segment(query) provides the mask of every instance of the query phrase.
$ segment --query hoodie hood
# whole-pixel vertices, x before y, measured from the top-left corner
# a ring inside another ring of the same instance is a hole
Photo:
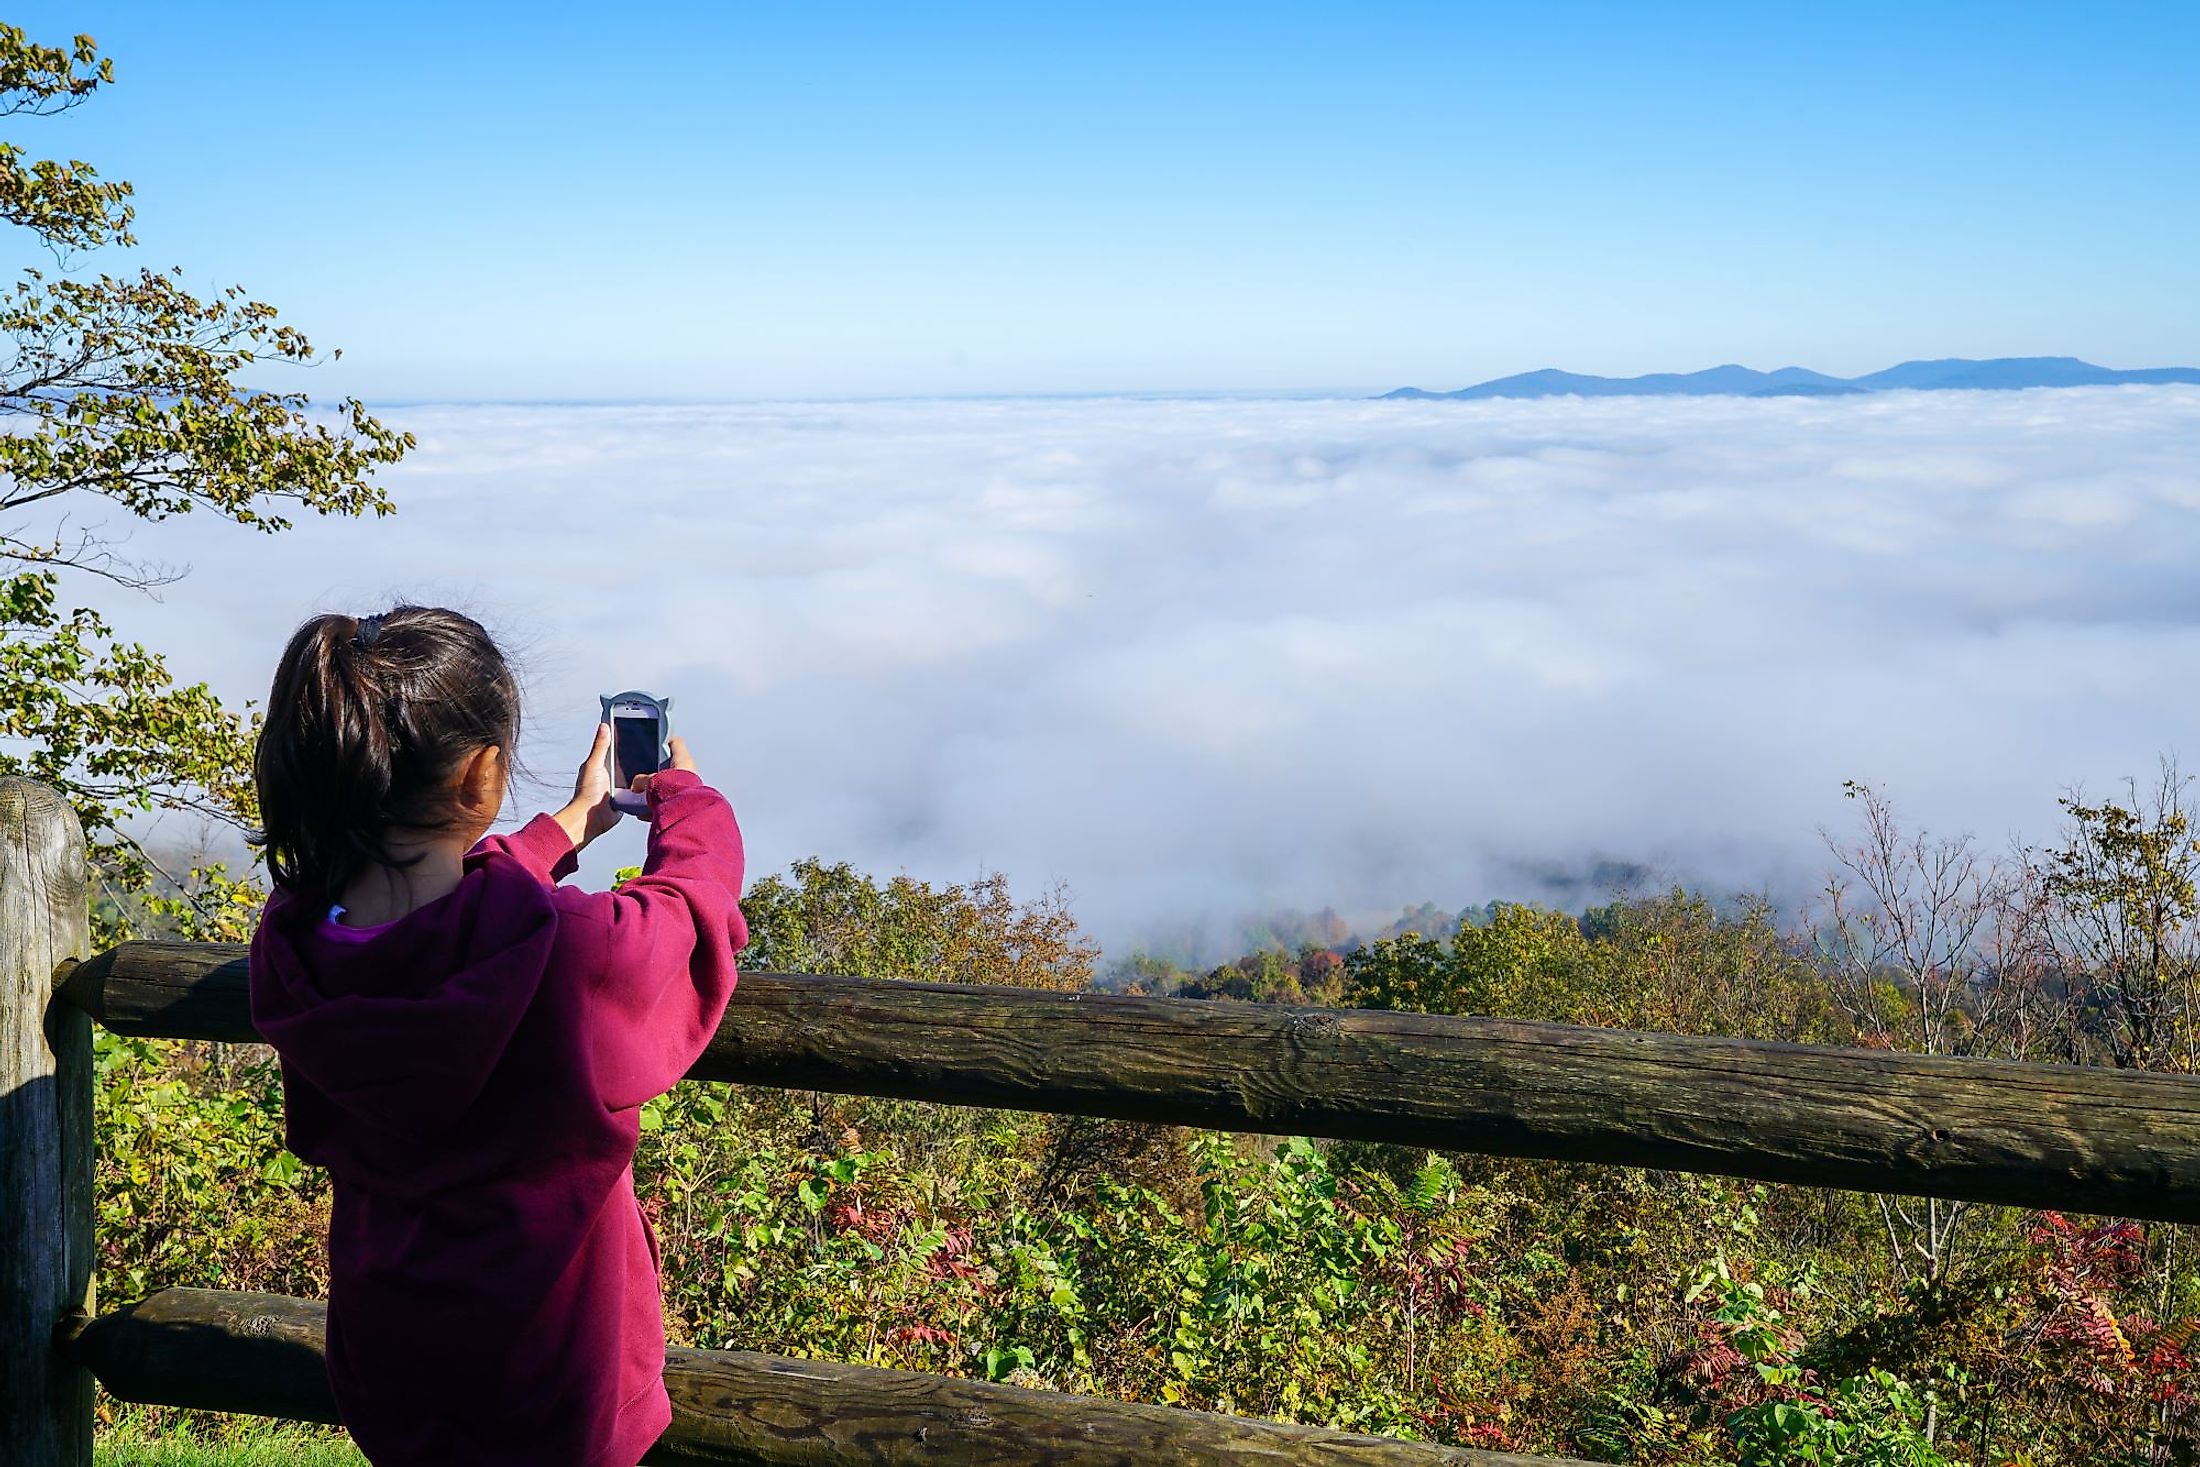
[[[318,934],[327,908],[279,890],[268,902],[250,946],[250,999],[253,1024],[283,1061],[293,1152],[308,1160],[324,1134],[352,1118],[417,1139],[455,1127],[479,1098],[541,987],[559,922],[548,888],[514,860],[470,855],[458,886],[367,941],[351,942]],[[299,1094],[299,1080],[319,1094]]]

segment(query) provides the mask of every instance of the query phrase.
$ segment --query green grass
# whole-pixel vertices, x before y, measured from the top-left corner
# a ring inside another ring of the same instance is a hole
[[[95,1428],[94,1467],[367,1467],[367,1461],[340,1427],[273,1421],[268,1419],[112,1403],[115,1420]]]

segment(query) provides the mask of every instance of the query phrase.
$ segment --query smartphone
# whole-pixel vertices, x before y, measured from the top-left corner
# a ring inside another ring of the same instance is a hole
[[[636,775],[660,772],[668,757],[667,741],[669,700],[638,691],[630,691],[601,698],[601,720],[611,727],[610,776],[613,806],[629,813],[644,814],[647,810],[647,796],[630,788]]]

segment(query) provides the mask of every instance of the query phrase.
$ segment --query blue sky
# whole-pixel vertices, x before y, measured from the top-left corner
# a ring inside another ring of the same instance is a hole
[[[733,398],[946,393],[1442,387],[1544,365],[1616,374],[1737,362],[1857,373],[1913,356],[2071,353],[2120,367],[2200,361],[2199,6],[1044,6],[157,6],[26,4],[12,15],[42,40],[88,30],[116,60],[118,85],[64,119],[10,125],[33,152],[79,156],[138,185],[143,255],[205,286],[241,281],[345,358],[304,383],[379,398]]]

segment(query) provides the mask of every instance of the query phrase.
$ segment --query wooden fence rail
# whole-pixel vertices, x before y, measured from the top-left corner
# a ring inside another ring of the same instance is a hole
[[[688,1078],[1186,1124],[1232,1131],[1376,1140],[1477,1153],[1684,1170],[1766,1180],[2183,1222],[2200,1221],[2200,1079],[2163,1073],[1974,1060],[1450,1016],[1312,1008],[745,971],[715,1038]],[[241,946],[132,942],[87,961],[69,973],[63,994],[115,1032],[253,1042]]]
[[[1080,1467],[1190,1463],[1351,1467],[1588,1467],[1582,1464],[1442,1446],[1153,1405],[1129,1403],[911,1372],[735,1351],[672,1348],[668,1348],[665,1375],[675,1420],[643,1461],[652,1464],[756,1464],[760,1467],[822,1467],[832,1463],[929,1464],[1076,1464]],[[173,1288],[95,1319],[75,1315],[65,1320],[56,1343],[123,1400],[337,1423],[323,1359],[325,1304],[264,1293]]]
[[[1964,1060],[1459,1017],[1290,1007],[745,971],[721,1026],[690,1078],[1195,1125],[1233,1131],[1364,1139],[1485,1154],[1652,1167],[2182,1222],[2200,1221],[2200,1079],[2137,1072]],[[0,1460],[35,1467],[90,1467],[89,1370],[124,1398],[331,1420],[305,1359],[318,1362],[320,1305],[273,1296],[173,1289],[102,1318],[91,1295],[90,1019],[126,1034],[252,1042],[244,949],[231,945],[132,942],[84,961],[82,842],[66,805],[40,785],[0,779],[0,1192],[11,1210],[0,1233]],[[1527,1460],[892,1371],[724,1352],[683,1351],[667,1369],[677,1417],[654,1461],[828,1463],[925,1461],[1494,1463]],[[739,1409],[747,1393],[777,1404],[764,1414]]]

